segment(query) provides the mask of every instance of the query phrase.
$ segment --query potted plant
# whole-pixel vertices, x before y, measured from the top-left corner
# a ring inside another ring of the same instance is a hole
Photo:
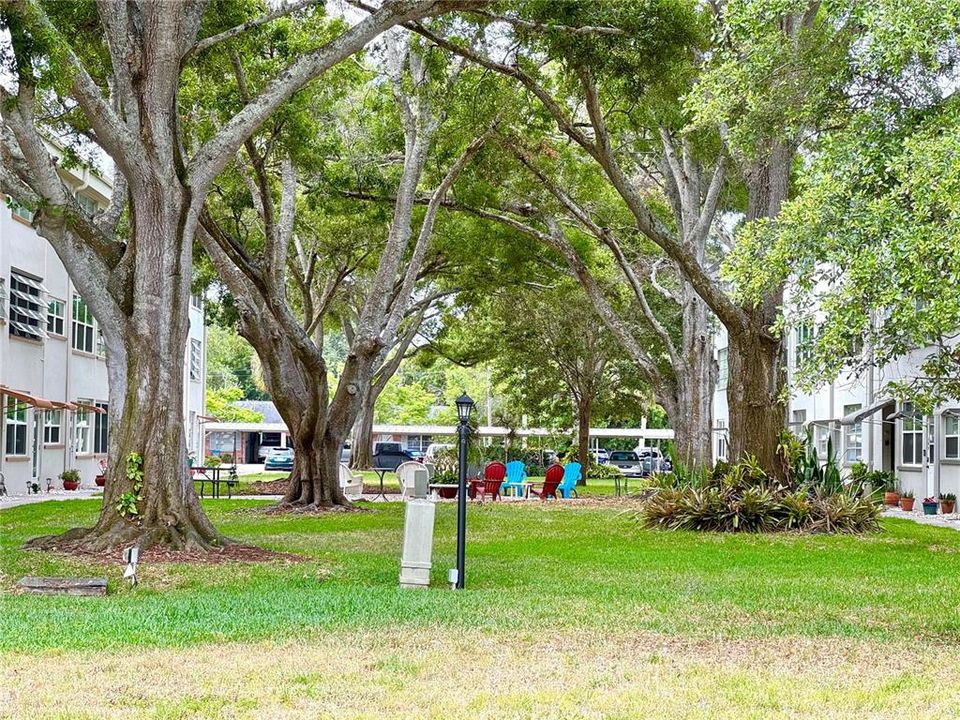
[[[105,460],[101,459],[99,463],[100,472],[95,476],[95,482],[96,486],[100,487],[104,487],[106,482],[106,478],[105,474],[107,469],[107,464]]]
[[[456,473],[452,471],[445,471],[436,473],[431,484],[443,486],[436,489],[440,498],[447,499],[452,499],[457,496],[458,486],[458,478]]]
[[[927,497],[922,500],[923,510],[925,515],[936,515],[937,513],[938,504],[936,498],[932,497]]]
[[[913,491],[907,491],[901,493],[900,505],[902,509],[907,512],[912,512],[915,504],[915,497]]]
[[[900,494],[897,487],[897,480],[892,474],[885,476],[884,483],[884,501],[885,505],[893,507],[898,506],[900,499]]]
[[[80,485],[80,475],[78,470],[74,469],[69,469],[62,472],[58,477],[62,480],[64,489],[68,491],[74,491],[78,489]]]
[[[940,509],[943,514],[950,514],[954,513],[956,502],[956,498],[955,494],[949,493],[943,494],[942,492],[939,496],[940,502]]]

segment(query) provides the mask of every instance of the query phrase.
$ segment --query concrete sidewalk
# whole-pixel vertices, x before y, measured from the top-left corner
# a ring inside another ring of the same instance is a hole
[[[38,494],[22,495],[10,495],[0,496],[0,509],[48,501],[57,501],[94,498],[103,496],[103,489],[99,487],[87,488],[82,487],[75,491],[55,490],[48,492],[42,491]]]
[[[906,512],[897,507],[888,507],[883,511],[883,516],[910,520],[918,523],[945,527],[960,531],[960,513],[955,513],[947,515],[938,514],[936,515],[925,515],[922,510],[918,511]]]

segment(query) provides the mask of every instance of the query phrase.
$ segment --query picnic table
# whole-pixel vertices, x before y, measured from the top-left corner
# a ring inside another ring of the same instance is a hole
[[[232,499],[232,490],[233,486],[239,483],[232,472],[226,479],[221,479],[221,467],[210,467],[201,466],[197,467],[191,467],[191,473],[194,481],[200,483],[200,497],[204,498],[205,484],[209,482],[211,485],[211,498],[220,498],[220,488],[221,484],[226,484],[228,493],[228,499]]]

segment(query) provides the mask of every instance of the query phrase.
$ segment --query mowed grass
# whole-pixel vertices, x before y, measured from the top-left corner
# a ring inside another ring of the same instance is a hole
[[[133,591],[120,580],[121,563],[106,567],[63,556],[19,549],[28,537],[94,521],[98,500],[48,502],[0,511],[0,718],[550,718],[845,718],[958,717],[950,689],[960,683],[960,532],[888,518],[874,536],[732,536],[642,531],[623,514],[624,504],[605,499],[566,503],[489,503],[469,506],[468,590],[454,593],[445,587],[446,570],[454,563],[455,504],[438,504],[432,589],[425,591],[397,589],[404,505],[366,502],[366,511],[305,517],[263,515],[263,500],[204,501],[216,525],[236,540],[306,556],[303,563],[141,566],[141,585]],[[107,598],[40,597],[15,594],[15,580],[26,574],[107,575],[111,586]]]
[[[613,503],[488,503],[469,506],[467,592],[457,593],[445,589],[447,570],[455,564],[455,504],[438,504],[431,591],[405,591],[397,588],[404,505],[397,503],[365,504],[366,511],[305,516],[263,515],[264,500],[204,501],[213,522],[230,538],[275,550],[302,554],[308,562],[290,563],[140,566],[140,585],[132,590],[120,580],[121,565],[92,565],[80,559],[19,549],[26,538],[93,522],[100,502],[76,500],[29,505],[0,511],[0,649],[25,651],[140,646],[181,646],[208,642],[274,640],[321,634],[336,629],[385,627],[476,629],[511,628],[523,633],[566,628],[591,631],[641,631],[700,637],[845,636],[885,639],[913,636],[954,642],[960,635],[960,532],[898,520],[883,520],[883,533],[864,537],[784,535],[723,535],[642,531]],[[105,599],[27,596],[12,593],[16,580],[25,575],[96,575],[109,577],[111,594]]]

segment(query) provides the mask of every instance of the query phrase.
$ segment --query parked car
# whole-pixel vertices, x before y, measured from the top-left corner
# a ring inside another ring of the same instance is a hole
[[[425,457],[425,453],[419,450],[411,449],[407,448],[406,452],[418,462],[424,462]]]
[[[621,473],[627,477],[639,478],[646,476],[643,465],[640,458],[636,452],[632,451],[614,451],[610,453],[609,464],[619,469]]]
[[[672,464],[669,459],[665,458],[659,448],[653,447],[642,447],[636,451],[644,469],[644,476],[656,473],[667,472],[672,471]]]
[[[602,465],[607,464],[610,460],[610,454],[605,448],[601,448],[589,451],[592,453],[597,464]]]
[[[270,445],[260,445],[258,451],[258,462],[265,462],[267,458],[272,451],[280,449],[285,449],[280,446]]]
[[[348,441],[343,444],[340,455],[340,461],[341,463],[349,465],[352,453],[351,443]]]
[[[414,460],[413,456],[408,452],[402,448],[401,444],[397,442],[381,442],[374,445],[374,467],[394,470],[402,463]]]
[[[294,451],[290,448],[270,448],[267,452],[265,459],[264,466],[264,471],[277,470],[285,470],[292,471],[294,462]]]

